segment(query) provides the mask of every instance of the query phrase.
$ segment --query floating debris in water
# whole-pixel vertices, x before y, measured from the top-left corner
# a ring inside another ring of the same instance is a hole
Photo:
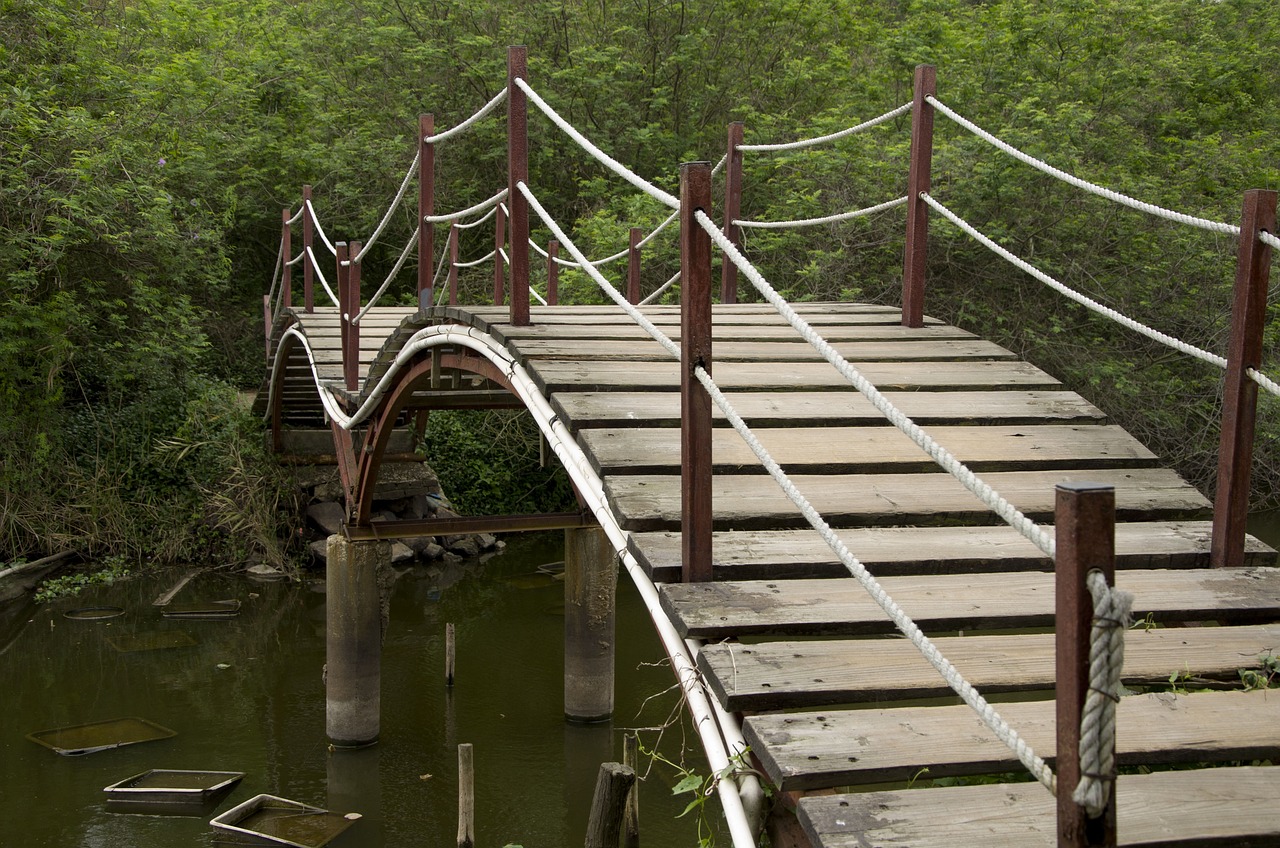
[[[172,737],[176,732],[147,720],[136,717],[126,717],[34,732],[27,735],[28,739],[65,756],[76,756],[114,748]]]
[[[244,777],[244,772],[152,769],[105,787],[103,791],[107,794],[107,810],[114,812],[127,812],[160,815],[181,815],[196,816],[208,814]]]
[[[236,617],[239,613],[241,604],[239,600],[229,599],[204,602],[195,602],[169,605],[161,610],[164,618],[221,620]]]
[[[265,794],[260,794],[209,821],[212,826],[222,832],[215,834],[215,841],[268,846],[283,845],[295,848],[322,848],[351,826],[359,814],[342,815],[299,802]]]
[[[118,617],[124,615],[124,609],[117,606],[98,606],[68,610],[62,614],[66,619],[77,620],[98,621]]]

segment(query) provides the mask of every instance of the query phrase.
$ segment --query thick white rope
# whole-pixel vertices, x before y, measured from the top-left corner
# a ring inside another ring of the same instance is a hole
[[[907,195],[899,198],[866,208],[819,218],[766,222],[737,220],[733,221],[734,225],[743,228],[780,229],[805,227],[845,221],[859,217],[870,215],[905,204],[908,199]]]
[[[529,202],[531,208],[535,211],[564,247],[580,262],[581,266],[603,291],[631,317],[643,329],[677,359],[680,359],[680,347],[656,326],[633,305],[605,278],[568,237],[540,203],[525,183],[518,182],[517,187]]]
[[[893,119],[910,111],[912,107],[912,102],[908,102],[875,118],[852,127],[831,134],[788,143],[764,144],[741,144],[736,148],[741,151],[784,151],[805,148],[833,142],[868,129]]]
[[[497,253],[501,256],[503,261],[505,265],[510,266],[511,264],[510,260],[504,248],[497,248]]]
[[[277,293],[277,287],[280,283],[282,279],[284,240],[284,235],[282,233],[267,299],[269,303],[278,300]],[[273,311],[278,311],[278,303],[277,306],[273,307]],[[280,296],[282,297],[282,286]]]
[[[454,267],[456,267],[460,269],[474,267],[485,263],[494,258],[496,251],[491,250],[488,254],[478,259],[472,261],[455,263]]]
[[[1055,545],[1053,537],[1019,511],[988,484],[983,481],[888,400],[882,393],[842,356],[782,298],[760,273],[720,231],[704,212],[698,210],[694,217],[725,255],[734,263],[792,327],[877,408],[889,421],[910,438],[942,468],[951,474],[993,511],[1052,559]]]
[[[298,264],[303,258],[305,254],[304,253],[300,253],[292,258],[287,264],[291,266]]]
[[[693,373],[729,421],[792,502],[874,600],[962,700],[974,710],[984,723],[1018,758],[1033,776],[1051,791],[1055,792],[1055,778],[1049,767],[937,648],[850,551],[835,532],[793,483],[756,437],[704,368],[698,366]]]
[[[721,156],[721,159],[713,167],[711,171],[711,176],[713,177],[718,173],[726,166],[728,159],[728,153]],[[677,213],[674,217],[678,217],[678,210]]]
[[[1132,594],[1109,587],[1102,572],[1094,569],[1087,574],[1086,583],[1093,599],[1094,609],[1090,640],[1089,688],[1082,714],[1079,741],[1080,780],[1072,795],[1073,801],[1085,807],[1088,817],[1095,818],[1105,812],[1114,780],[1115,762],[1116,708],[1121,696],[1125,632],[1131,623]]]
[[[1076,187],[1119,204],[1168,220],[1223,234],[1240,235],[1240,227],[1209,219],[1192,216],[1142,201],[1071,175],[1013,147],[964,118],[946,106],[934,96],[927,96],[926,100],[944,115],[985,141],[1011,156],[1049,175]]]
[[[652,231],[637,243],[637,249],[641,249],[656,237],[668,226],[680,216],[678,208]],[[627,256],[630,251],[630,247],[616,253],[598,260],[594,260],[591,264],[597,267],[611,263]],[[557,265],[569,268],[578,268],[582,267],[579,262],[572,260],[566,260],[556,257],[555,261]],[[530,240],[536,251],[546,258],[550,258],[547,252]]]
[[[1270,232],[1264,231],[1260,231],[1258,236],[1260,241],[1271,246],[1272,248],[1280,249],[1280,238]]]
[[[522,79],[517,78],[513,81],[541,111],[555,124],[586,151],[612,171],[642,191],[670,208],[679,209],[679,199],[665,191],[636,174],[598,148],[557,113]]]
[[[481,217],[472,222],[464,223],[454,223],[460,229],[468,229],[476,227],[487,221],[495,215],[498,207],[494,205]]]
[[[661,286],[652,293],[640,301],[640,306],[648,305],[654,302],[673,286],[680,278],[680,272],[678,271]]]
[[[340,302],[330,287],[328,282],[323,273],[315,256],[311,246],[306,246],[305,251],[309,257],[316,277],[329,297],[334,306],[338,306]]]
[[[541,305],[545,306],[549,305],[546,299],[543,298],[533,286],[529,286],[529,292]]]
[[[1249,368],[1246,372],[1248,376],[1256,382],[1264,390],[1276,396],[1280,396],[1280,384],[1255,369]]]
[[[436,289],[449,256],[449,251],[446,243],[445,249],[441,251],[441,256],[432,278],[432,287]]]
[[[297,222],[302,216],[304,211],[304,207],[300,207],[299,209],[291,218],[284,222],[286,226],[290,226]]]
[[[420,231],[420,226],[409,239],[393,267],[379,288],[364,307],[360,310],[351,323],[358,324],[366,313],[373,308],[402,268],[409,254],[417,244]]]
[[[469,118],[454,127],[431,136],[424,137],[424,142],[428,144],[437,144],[469,129],[472,125],[485,117],[497,107],[507,97],[508,91],[505,87],[503,89]]]
[[[306,200],[305,205],[310,211],[315,233],[319,236],[322,242],[332,255],[336,256],[336,249],[325,233],[321,225],[318,217],[310,200]]]
[[[1016,256],[980,232],[927,193],[921,193],[921,198],[964,232],[1010,263],[1067,297],[1091,310],[1151,339],[1202,361],[1224,368],[1228,365],[1225,358],[1185,342],[1149,327],[1074,290]]]
[[[431,224],[438,223],[450,223],[478,212],[495,207],[507,196],[508,190],[504,188],[492,197],[465,209],[452,213],[441,215],[423,216],[423,223]],[[474,226],[490,216],[486,215],[485,217],[468,225],[459,224],[460,227]]]
[[[387,211],[361,250],[351,261],[356,264],[360,263],[364,257],[376,242],[395,211],[397,210],[413,177],[417,171],[420,160],[420,153],[415,153],[413,161],[409,167],[396,195]]]

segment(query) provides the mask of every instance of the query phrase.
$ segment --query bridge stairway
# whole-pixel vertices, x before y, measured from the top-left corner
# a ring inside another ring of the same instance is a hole
[[[742,716],[755,764],[777,788],[812,846],[1024,846],[1057,844],[1053,797],[1038,785],[1020,782],[1018,763],[893,628],[729,429],[717,428],[714,441],[713,584],[680,584],[679,373],[667,353],[613,307],[534,308],[532,327],[511,326],[504,308],[435,309],[427,320],[470,324],[497,337],[523,362],[593,463],[638,560],[660,586],[664,607],[683,635],[707,641],[699,667],[723,707]],[[1267,679],[1280,649],[1280,578],[1274,550],[1250,538],[1245,568],[1209,570],[1209,501],[1086,400],[1010,352],[936,320],[919,329],[902,328],[896,309],[855,304],[799,304],[800,311],[894,402],[1032,519],[1050,524],[1056,482],[1108,482],[1117,488],[1117,584],[1134,592],[1140,625],[1126,635],[1125,696],[1119,708],[1119,828],[1121,844],[1280,844],[1280,770],[1262,767],[1280,752],[1280,696],[1241,688],[1241,669]],[[1037,750],[1053,761],[1053,565],[887,423],[765,306],[715,306],[713,375],[765,444],[868,569]],[[395,329],[378,351],[366,343],[365,373],[378,371],[420,322],[409,310],[387,310],[379,320]],[[645,313],[671,336],[679,337],[678,310],[646,306]]]

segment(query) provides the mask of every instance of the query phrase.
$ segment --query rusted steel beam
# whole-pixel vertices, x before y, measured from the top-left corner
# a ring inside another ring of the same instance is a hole
[[[350,511],[355,524],[364,526],[371,518],[373,494],[386,450],[405,400],[412,394],[418,384],[430,379],[434,359],[429,356],[421,356],[408,368],[400,372],[392,389],[386,393],[373,416],[365,436],[362,449],[358,459],[358,468],[355,483],[354,508]]]
[[[361,307],[361,264],[351,261],[347,280],[348,292],[348,316],[347,322],[350,326],[347,340],[348,354],[344,362],[346,389],[354,393],[359,387],[360,338],[360,326],[354,320]],[[352,259],[359,254],[362,248],[362,242],[352,242],[349,255]]]
[[[632,304],[639,304],[641,298],[640,289],[641,252],[640,244],[645,233],[641,228],[633,227],[629,231],[627,300]]]
[[[915,72],[908,182],[907,221],[904,263],[902,303],[902,325],[910,327],[923,327],[928,227],[928,205],[919,197],[930,190],[930,180],[934,108],[924,98],[936,94],[936,71],[933,65],[919,65]]]
[[[449,306],[456,306],[458,302],[458,269],[457,265],[459,254],[459,230],[455,223],[450,225],[448,246],[449,254],[449,270],[448,275],[449,297]]]
[[[528,183],[527,97],[514,83],[515,78],[528,81],[526,46],[509,46],[508,51],[508,207],[510,211],[510,243],[511,285],[510,324],[517,326],[527,326],[530,322],[529,265],[529,225],[527,200],[517,187],[518,183]]]
[[[534,532],[594,526],[596,520],[588,513],[567,512],[523,515],[471,516],[455,518],[384,521],[372,521],[365,525],[344,524],[343,533],[352,540],[410,538],[428,536],[460,535],[486,533]]]
[[[743,121],[728,123],[728,129],[723,233],[738,248],[741,244],[740,228],[732,223],[740,217],[742,191],[742,171],[743,165],[742,152],[739,146],[743,143],[744,129]],[[726,260],[722,262],[721,289],[721,303],[737,303],[737,266]]]
[[[681,165],[680,247],[681,255],[681,403],[682,581],[697,582],[712,580],[712,489],[712,400],[693,374],[698,365],[710,373],[712,361],[711,240],[694,217],[697,211],[709,212],[711,205],[711,179],[709,162],[695,162]]]
[[[303,244],[304,252],[311,252],[314,236],[314,224],[312,218],[310,201],[312,194],[312,186],[303,184],[302,193],[304,206],[303,223]],[[313,289],[314,275],[314,269],[309,255],[302,263],[303,269],[304,295],[304,309],[306,313],[314,313],[314,293]]]
[[[501,386],[514,396],[516,392],[509,380],[508,375],[497,368],[491,361],[486,358],[462,352],[439,352],[438,356],[439,368],[453,368],[479,375]]]
[[[547,249],[548,254],[547,265],[548,289],[547,300],[549,305],[558,305],[558,265],[556,261],[559,253],[559,241],[554,239],[549,241]]]
[[[346,242],[339,241],[334,243],[335,251],[335,282],[337,289],[336,294],[338,301],[338,317],[340,328],[340,348],[342,369],[344,377],[344,386],[349,392],[354,390],[346,376],[348,372],[348,360],[350,356],[349,336],[351,328],[349,323],[343,316],[349,313],[349,291],[347,282],[350,266],[347,262],[351,255]]]
[[[486,390],[447,389],[436,391],[416,391],[412,397],[406,400],[404,408],[419,410],[445,409],[524,409],[523,402],[506,390]]]
[[[281,253],[282,261],[281,294],[280,298],[282,310],[292,307],[291,292],[291,273],[292,269],[290,264],[291,256],[291,209],[285,207],[282,211],[282,238]]]
[[[1277,192],[1265,190],[1251,190],[1245,193],[1236,273],[1227,369],[1225,378],[1220,446],[1211,546],[1211,564],[1215,567],[1237,567],[1243,565],[1253,449],[1255,435],[1258,386],[1247,374],[1248,368],[1259,369],[1262,364],[1263,339],[1272,248],[1258,239],[1259,231],[1276,232]]]
[[[433,292],[435,263],[434,258],[434,226],[423,219],[434,214],[434,163],[435,151],[434,144],[426,142],[426,138],[434,134],[434,114],[422,114],[419,119],[418,141],[419,179],[418,223],[419,227],[417,288],[419,309],[429,308],[434,302]]]
[[[505,265],[501,251],[505,246],[506,224],[506,216],[500,203],[495,213],[494,266],[494,287],[493,291],[494,305],[499,306],[503,305],[505,300]]]
[[[1093,618],[1093,603],[1085,581],[1090,570],[1102,570],[1109,585],[1114,585],[1115,550],[1114,545],[1115,495],[1113,487],[1086,483],[1058,484],[1055,511],[1056,543],[1055,589],[1056,605],[1056,649],[1057,815],[1059,848],[1113,848],[1116,844],[1115,792],[1102,816],[1089,820],[1085,810],[1071,798],[1081,776],[1079,759],[1081,716],[1089,690],[1090,637]]]

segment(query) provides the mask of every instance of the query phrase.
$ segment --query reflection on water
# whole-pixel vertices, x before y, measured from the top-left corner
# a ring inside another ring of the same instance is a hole
[[[1250,515],[1248,521],[1248,531],[1262,541],[1277,549],[1280,549],[1280,509],[1263,512],[1257,512]]]
[[[617,707],[614,723],[580,728],[563,722],[562,685],[563,584],[536,567],[563,558],[560,536],[512,538],[508,552],[487,562],[445,572],[416,568],[397,582],[383,658],[382,742],[367,750],[330,752],[324,734],[324,587],[255,583],[206,574],[182,591],[181,602],[234,598],[242,602],[239,618],[223,621],[166,621],[151,603],[176,577],[105,587],[57,604],[22,608],[24,628],[15,634],[0,621],[0,686],[6,729],[0,736],[0,822],[21,845],[160,848],[210,844],[207,820],[107,813],[101,788],[151,768],[244,771],[247,775],[218,812],[262,792],[364,817],[332,844],[338,848],[453,844],[456,836],[456,744],[475,744],[477,843],[485,845],[563,846],[581,844],[599,762],[621,758],[622,727],[662,725],[677,701],[673,691],[644,703],[673,682],[644,611],[624,577],[619,590]],[[125,717],[139,716],[177,731],[176,737],[72,758],[62,757],[23,738],[29,732]],[[687,800],[671,796],[672,771],[656,768],[641,788],[642,835],[649,846],[696,844],[696,822],[675,818]],[[443,684],[444,624],[450,620],[457,628],[457,683],[450,693]],[[64,619],[64,610],[106,604],[123,606],[127,614],[101,622]],[[194,644],[132,652],[117,649],[159,634],[186,634]],[[678,760],[683,735],[694,749],[694,734],[678,726],[666,731],[661,751]],[[657,734],[650,731],[641,741],[651,747]]]

